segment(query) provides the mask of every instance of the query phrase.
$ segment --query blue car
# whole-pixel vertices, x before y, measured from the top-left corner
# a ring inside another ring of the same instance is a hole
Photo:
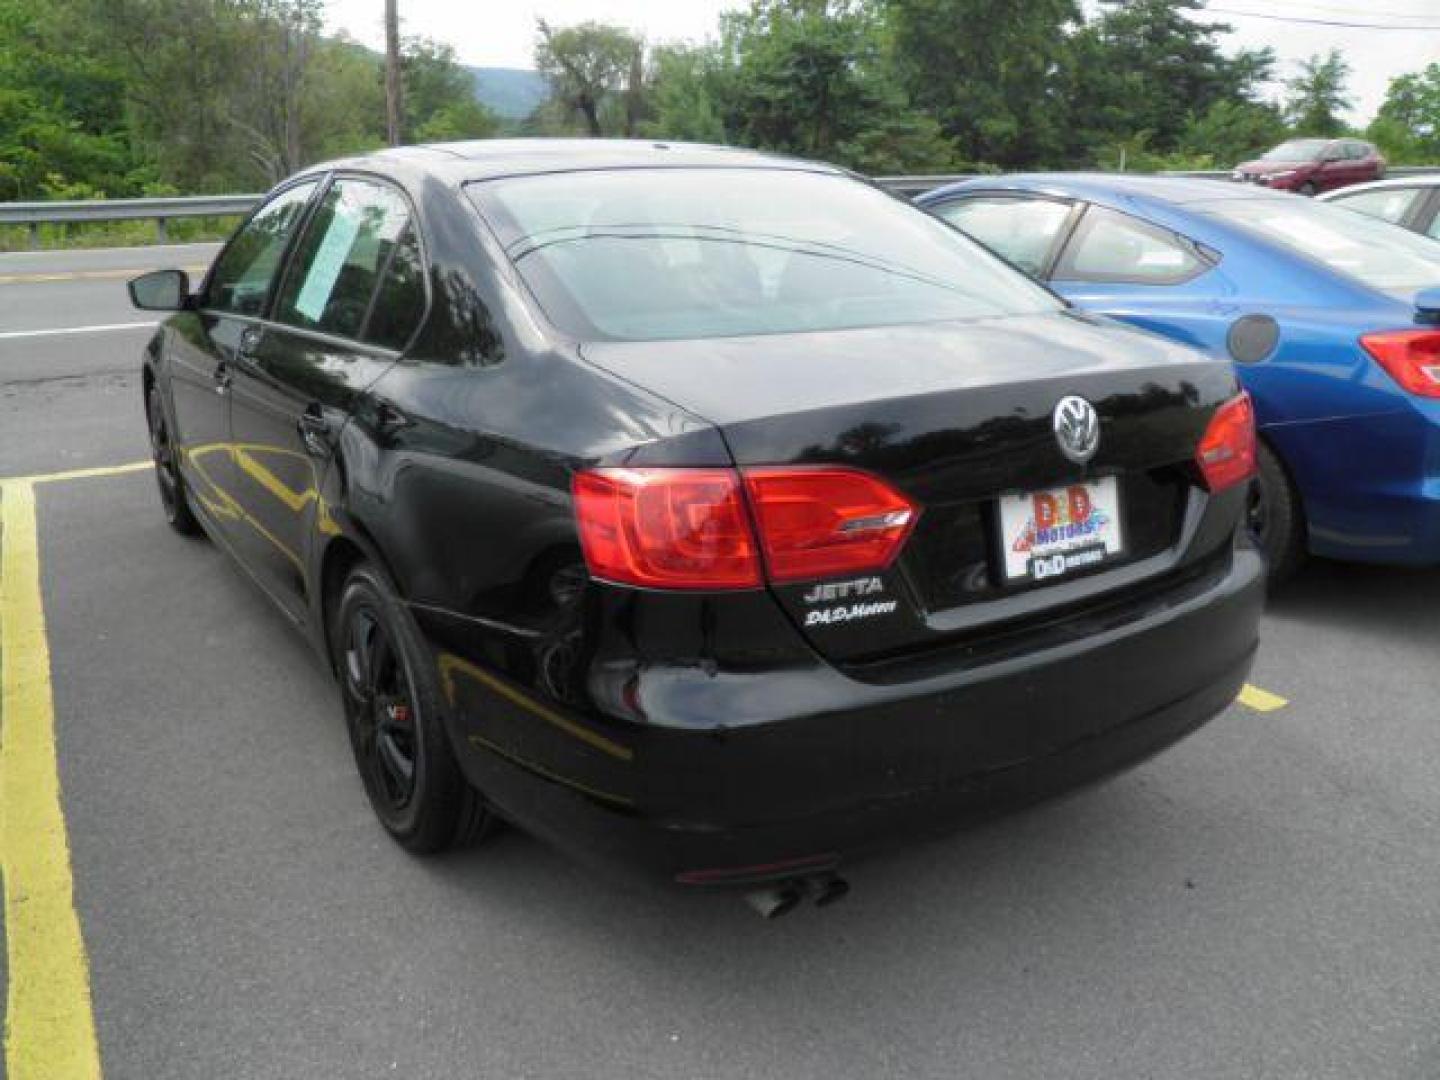
[[[1259,480],[1251,497],[1251,522],[1270,558],[1272,581],[1289,576],[1308,552],[1338,559],[1420,565],[1440,563],[1440,290],[1440,245],[1387,223],[1287,194],[1222,181],[1105,175],[1049,174],[976,179],[934,190],[917,201],[1083,308],[1231,358],[1253,399],[1261,436]]]

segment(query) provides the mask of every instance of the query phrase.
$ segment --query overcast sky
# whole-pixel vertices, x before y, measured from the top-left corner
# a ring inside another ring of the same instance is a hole
[[[1298,59],[1339,47],[1352,65],[1351,91],[1356,103],[1349,118],[1360,125],[1370,120],[1382,100],[1390,77],[1440,60],[1440,29],[1386,30],[1320,25],[1235,14],[1246,11],[1288,20],[1305,19],[1339,22],[1440,27],[1440,0],[1381,0],[1376,6],[1363,0],[1210,0],[1214,20],[1230,22],[1236,29],[1226,42],[1229,49],[1271,46],[1276,52],[1280,77],[1293,75]],[[559,26],[591,19],[627,26],[653,40],[702,40],[714,30],[719,12],[747,5],[735,0],[399,0],[404,33],[426,35],[452,44],[463,62],[480,66],[531,67],[537,15]],[[329,24],[374,47],[382,43],[383,0],[328,0]]]

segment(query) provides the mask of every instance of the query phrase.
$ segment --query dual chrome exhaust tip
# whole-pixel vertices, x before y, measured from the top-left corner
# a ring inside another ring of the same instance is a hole
[[[754,889],[745,894],[745,903],[764,919],[776,919],[792,911],[805,899],[811,898],[817,907],[824,907],[841,899],[851,891],[848,881],[832,871],[787,879]]]

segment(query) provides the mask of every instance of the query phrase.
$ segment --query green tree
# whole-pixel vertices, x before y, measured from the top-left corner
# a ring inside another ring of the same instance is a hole
[[[1271,50],[1242,50],[1228,58],[1220,48],[1220,39],[1232,29],[1226,24],[1202,22],[1192,16],[1203,13],[1202,0],[1101,0],[1105,7],[1100,17],[1074,35],[1069,48],[1063,80],[1070,143],[1065,157],[1082,161],[1147,131],[1149,147],[1162,155],[1178,151],[1187,128],[1220,101],[1257,103],[1259,90],[1271,77],[1274,61]]]
[[[77,46],[74,38],[84,30],[72,9],[38,0],[0,0],[0,199],[37,198],[60,194],[135,194],[151,176],[135,158],[125,137],[121,76],[108,57]]]
[[[1299,74],[1287,82],[1286,116],[1299,135],[1331,138],[1344,134],[1347,129],[1339,115],[1352,105],[1346,87],[1351,68],[1338,50],[1333,49],[1326,55],[1313,55],[1301,63]]]
[[[727,134],[720,114],[725,72],[719,51],[713,47],[691,48],[680,46],[663,46],[654,50],[651,59],[652,76],[649,93],[650,118],[641,125],[641,134],[653,138],[719,143],[727,142]]]
[[[1284,140],[1288,130],[1279,109],[1270,104],[1242,100],[1222,99],[1215,102],[1205,112],[1192,116],[1185,126],[1179,141],[1179,152],[1195,157],[1207,155],[1216,167],[1224,167],[1256,157],[1259,153]]]
[[[563,110],[581,117],[587,134],[595,138],[607,133],[601,123],[603,114],[618,112],[623,119],[618,133],[613,126],[610,133],[633,134],[639,119],[636,107],[642,88],[637,84],[643,76],[643,41],[621,28],[592,22],[556,29],[540,18],[535,56],[537,69],[549,80],[555,100]]]
[[[1399,163],[1425,164],[1440,161],[1440,63],[1433,63],[1420,72],[1402,75],[1392,80],[1377,116],[1367,131],[1368,137],[1376,143],[1390,160]]]
[[[886,0],[884,11],[889,34],[889,61],[904,92],[917,107],[935,119],[969,159],[1007,166],[1024,166],[1057,159],[1063,151],[1063,133],[1067,119],[1058,77],[1070,30],[1082,20],[1075,0]]]
[[[421,142],[490,137],[499,130],[499,119],[476,99],[473,75],[458,63],[452,46],[423,37],[406,38],[402,51],[403,98],[406,116],[405,129],[411,141]]]
[[[754,0],[749,11],[722,16],[721,49],[729,67],[720,83],[722,119],[731,139],[742,144],[831,160],[868,170],[943,168],[955,160],[955,150],[931,117],[917,116],[901,90],[889,78],[883,60],[883,26],[875,6],[859,0]]]
[[[320,39],[311,60],[311,77],[302,101],[302,154],[307,162],[361,153],[386,145],[386,107],[384,93],[382,60],[367,48],[342,35],[336,38]]]

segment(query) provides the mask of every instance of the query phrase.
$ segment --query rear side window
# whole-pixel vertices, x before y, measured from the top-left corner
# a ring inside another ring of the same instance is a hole
[[[1092,205],[1087,209],[1052,275],[1057,280],[1164,285],[1181,283],[1196,277],[1211,266],[1189,242],[1173,233],[1123,213]]]
[[[282,287],[275,319],[296,327],[353,339],[360,339],[379,283],[409,235],[413,237],[408,206],[398,192],[387,185],[366,180],[338,179],[326,193],[302,238]],[[423,287],[419,306],[403,312],[391,312],[388,316],[403,323],[405,317],[418,318],[423,302]],[[396,291],[399,302],[408,302],[403,286]]]
[[[1038,276],[1043,272],[1072,208],[1071,204],[1055,200],[1005,196],[1001,197],[972,197],[945,204],[935,209],[937,214],[1031,275]]]
[[[371,312],[363,336],[366,342],[400,351],[407,344],[423,313],[426,301],[424,268],[415,227],[412,222],[405,230],[391,254],[388,266],[372,301]]]
[[[1367,191],[1330,200],[1340,206],[1387,222],[1398,223],[1406,216],[1415,201],[1417,188],[1396,188]]]
[[[263,315],[274,278],[287,245],[318,182],[308,182],[289,188],[275,196],[252,216],[233,238],[217,261],[207,287],[206,306],[215,310],[257,317]]]

